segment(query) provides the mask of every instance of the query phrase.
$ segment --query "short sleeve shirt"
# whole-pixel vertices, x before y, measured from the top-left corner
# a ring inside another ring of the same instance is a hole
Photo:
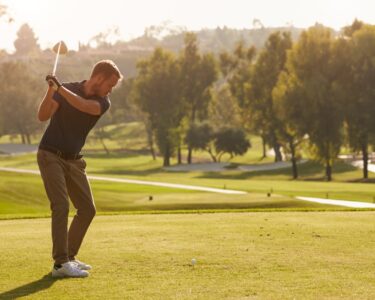
[[[65,153],[76,154],[80,152],[85,143],[88,134],[100,118],[110,107],[110,101],[108,97],[102,97],[94,96],[89,99],[99,102],[101,109],[101,115],[96,116],[80,111],[67,102],[63,96],[55,92],[53,96],[54,100],[59,103],[59,107],[55,113],[51,118],[50,122],[41,140],[40,144],[52,147]],[[64,83],[63,86],[86,100],[83,90],[84,81],[80,82]]]

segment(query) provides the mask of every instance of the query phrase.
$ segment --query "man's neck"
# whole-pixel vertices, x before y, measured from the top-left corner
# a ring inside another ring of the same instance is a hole
[[[83,91],[86,97],[94,96],[93,90],[92,89],[93,85],[91,81],[90,80],[86,80],[83,84]]]

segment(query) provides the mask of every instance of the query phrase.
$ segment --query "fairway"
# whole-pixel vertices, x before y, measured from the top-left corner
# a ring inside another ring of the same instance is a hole
[[[46,219],[0,221],[0,250],[3,258],[0,270],[0,299],[12,299],[23,296],[29,299],[294,299],[318,299],[325,298],[356,299],[371,299],[375,294],[374,276],[375,249],[373,220],[375,212],[285,212],[281,213],[251,213],[100,216],[95,219],[80,254],[80,259],[91,263],[94,267],[88,279],[74,279],[54,280],[48,275],[52,264],[50,257],[50,220]],[[194,257],[198,261],[194,268],[189,264]]]
[[[290,180],[289,170],[276,170],[264,172],[243,172],[227,170],[222,172],[169,172],[160,168],[160,161],[152,161],[148,155],[121,153],[115,153],[108,156],[103,154],[88,154],[85,159],[88,165],[87,172],[89,176],[146,181],[155,183],[159,182],[197,186],[211,188],[244,191],[247,195],[223,195],[198,191],[115,182],[111,182],[92,180],[91,183],[97,208],[99,214],[108,213],[182,212],[200,211],[201,212],[245,210],[341,210],[346,208],[296,200],[297,196],[330,199],[337,199],[375,203],[375,189],[373,184],[359,182],[355,182],[362,172],[342,162],[338,166],[337,180],[328,183],[317,179],[322,170],[316,163],[310,162],[300,165],[306,177],[300,180]],[[29,174],[20,174],[8,172],[0,172],[0,219],[9,218],[40,217],[49,216],[49,205],[40,176]],[[10,168],[25,169],[37,171],[35,154],[0,157],[0,166]]]
[[[243,195],[229,195],[153,186],[146,186],[93,180],[92,185],[97,210],[99,214],[140,213],[168,213],[208,212],[241,211],[247,210],[254,211],[269,210],[273,211],[288,210],[342,210],[347,208],[303,201],[286,196],[274,194],[268,198],[266,192],[254,192]],[[0,172],[0,219],[36,217],[43,217],[50,216],[49,203],[40,177],[36,175]],[[73,206],[70,213],[74,213]]]
[[[358,201],[375,202],[375,190],[373,184],[354,182],[361,172],[343,163],[338,164],[337,180],[330,182],[320,181],[321,168],[315,163],[309,162],[300,166],[305,175],[301,180],[290,180],[289,170],[250,172],[227,170],[220,172],[169,172],[161,168],[159,161],[152,161],[149,156],[123,153],[109,155],[87,154],[88,174],[95,177],[119,178],[118,182],[90,180],[98,212],[81,249],[79,259],[94,265],[89,278],[56,280],[51,278],[51,240],[49,204],[40,175],[0,172],[0,250],[3,256],[0,271],[0,299],[14,299],[20,297],[31,299],[317,299],[325,298],[348,299],[371,299],[375,295],[374,278],[374,223],[375,211],[365,211],[298,200],[297,195]],[[131,184],[137,180],[155,183],[159,182],[200,186],[210,188],[245,191],[244,195],[227,195],[194,190],[178,189],[165,186]],[[0,166],[21,169],[37,170],[34,154],[0,158]],[[198,261],[194,268],[191,263],[193,258]],[[75,213],[71,206],[71,216]]]

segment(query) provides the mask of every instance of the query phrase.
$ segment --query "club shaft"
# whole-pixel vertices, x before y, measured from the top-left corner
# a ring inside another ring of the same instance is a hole
[[[53,77],[55,74],[56,70],[59,57],[61,45],[61,41],[60,41],[57,52],[54,65],[52,73]]]

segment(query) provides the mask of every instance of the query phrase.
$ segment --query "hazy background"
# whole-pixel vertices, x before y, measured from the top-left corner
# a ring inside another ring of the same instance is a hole
[[[59,1],[55,0],[5,0],[1,3],[6,5],[10,14],[16,20],[8,25],[4,20],[0,24],[1,47],[10,51],[14,50],[13,42],[17,31],[23,23],[28,23],[33,29],[39,41],[41,48],[49,47],[58,40],[63,39],[71,49],[78,49],[78,42],[86,43],[94,36],[100,32],[110,31],[112,40],[124,39],[128,40],[142,35],[146,27],[167,23],[169,27],[184,28],[188,30],[198,30],[204,28],[213,28],[225,26],[238,29],[252,28],[261,24],[265,27],[279,27],[292,26],[305,28],[313,25],[318,22],[337,30],[350,24],[356,18],[371,24],[375,22],[375,2],[370,0],[345,0],[341,1],[327,0],[304,1],[290,0],[281,1],[273,0],[256,1],[230,0],[179,1],[171,0],[149,1],[144,0],[132,1],[108,0],[104,1],[78,0]]]

